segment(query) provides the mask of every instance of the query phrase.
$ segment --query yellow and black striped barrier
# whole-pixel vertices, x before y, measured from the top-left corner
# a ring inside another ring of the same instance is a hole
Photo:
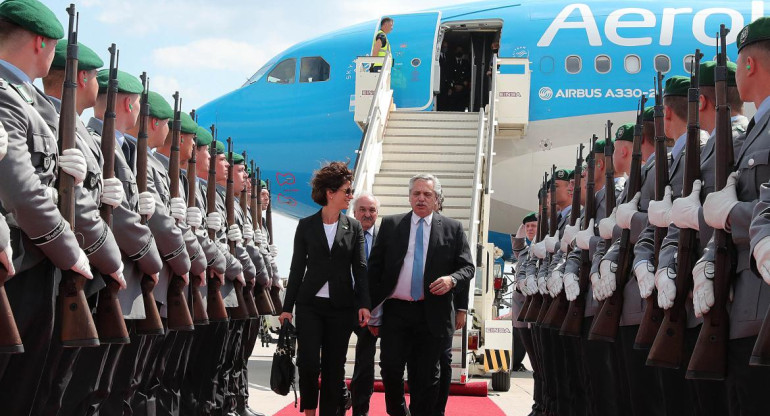
[[[511,355],[511,351],[509,350],[486,349],[485,352],[484,366],[485,372],[496,372],[501,370],[506,371],[510,370]]]

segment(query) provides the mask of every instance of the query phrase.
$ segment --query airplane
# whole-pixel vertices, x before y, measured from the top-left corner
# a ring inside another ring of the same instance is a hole
[[[564,167],[574,167],[575,144],[588,141],[592,134],[601,136],[606,119],[618,124],[635,121],[634,113],[641,95],[654,96],[653,81],[657,70],[669,76],[690,74],[695,48],[700,48],[708,61],[716,55],[716,35],[722,22],[732,29],[728,37],[728,59],[737,59],[735,41],[742,26],[765,15],[764,1],[675,1],[537,0],[510,1],[490,0],[420,12],[392,15],[396,25],[389,36],[394,60],[391,84],[396,108],[423,111],[443,111],[440,96],[434,94],[435,82],[446,69],[441,53],[464,49],[474,67],[466,110],[476,111],[489,101],[489,81],[485,74],[489,68],[495,42],[499,40],[498,56],[526,58],[530,61],[529,119],[525,135],[496,142],[495,149],[490,235],[505,242],[520,224],[517,220],[536,207],[537,178],[554,163]],[[355,73],[355,58],[369,54],[380,20],[361,23],[300,43],[273,57],[241,87],[202,106],[198,111],[200,125],[216,123],[220,139],[230,136],[254,158],[272,184],[272,202],[275,210],[292,219],[307,216],[319,209],[310,199],[310,177],[327,160],[350,160],[354,164],[362,140],[360,128],[353,122]],[[753,105],[747,105],[747,112],[753,112]]]

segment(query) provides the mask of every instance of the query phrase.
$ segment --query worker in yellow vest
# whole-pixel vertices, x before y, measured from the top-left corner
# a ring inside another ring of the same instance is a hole
[[[391,54],[391,45],[386,36],[392,31],[394,24],[393,18],[387,17],[382,17],[380,25],[380,29],[377,33],[373,42],[371,55],[373,56],[384,57]],[[383,64],[377,63],[371,66],[371,72],[380,72]]]

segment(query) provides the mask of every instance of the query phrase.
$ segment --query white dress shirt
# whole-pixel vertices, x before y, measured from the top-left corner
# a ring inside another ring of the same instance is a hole
[[[409,240],[408,247],[398,279],[395,289],[390,298],[410,301],[422,299],[412,299],[411,292],[411,286],[415,246],[415,235],[417,230],[420,217],[413,212],[411,215]],[[427,261],[427,253],[430,237],[433,213],[424,218],[423,231],[423,275],[425,265]]]
[[[331,252],[331,250],[337,230],[338,222],[331,224],[323,224],[329,248]],[[316,294],[316,297],[329,298],[329,285],[328,280]]]

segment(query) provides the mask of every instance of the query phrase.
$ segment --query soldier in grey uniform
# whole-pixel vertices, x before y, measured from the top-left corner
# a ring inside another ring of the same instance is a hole
[[[85,157],[87,173],[82,185],[75,188],[76,211],[75,230],[80,238],[79,243],[89,258],[95,275],[115,280],[124,288],[126,284],[122,273],[123,267],[120,251],[111,230],[99,215],[99,207],[102,202],[115,207],[123,200],[123,189],[119,180],[115,178],[103,180],[102,175],[103,156],[99,147],[89,145],[92,141],[84,123],[76,117],[77,147]],[[46,360],[46,376],[41,381],[36,394],[34,413],[54,413],[60,408],[64,393],[72,376],[75,361],[80,351],[79,348],[56,348],[57,344],[52,344]],[[97,71],[104,63],[95,52],[83,44],[79,44],[76,105],[77,114],[81,114],[85,109],[94,107],[98,91]],[[45,91],[56,108],[60,109],[65,73],[67,42],[59,42],[56,47],[56,53],[49,73],[43,80]],[[85,291],[91,305],[95,305],[98,291],[106,286],[103,278],[96,278],[86,284]]]
[[[762,17],[744,27],[737,36],[738,57],[736,71],[737,88],[743,101],[755,103],[757,112],[747,126],[745,139],[740,148],[735,147],[736,171],[729,178],[723,190],[709,194],[703,204],[703,214],[706,224],[716,229],[725,229],[731,233],[737,263],[732,283],[734,295],[730,310],[730,340],[728,344],[728,366],[726,384],[731,393],[728,397],[731,413],[752,415],[765,414],[770,406],[770,398],[763,389],[770,379],[770,369],[766,367],[750,367],[748,362],[770,300],[770,289],[759,277],[768,278],[764,268],[767,242],[764,238],[766,234],[766,190],[764,185],[770,178],[768,166],[770,147],[768,131],[770,116],[770,96],[766,87],[770,72],[770,61],[767,56],[770,51],[770,19]],[[713,264],[715,253],[712,239],[693,271],[695,308],[702,313],[708,312],[713,303]],[[751,267],[751,252],[757,260],[757,270]]]
[[[0,213],[0,265],[5,271],[6,275],[6,279],[13,277],[15,273],[15,268],[12,261],[13,257],[13,252],[10,240],[10,229],[7,224],[4,216]],[[6,155],[8,143],[8,135],[0,121],[0,160],[2,160]]]
[[[63,28],[51,11],[37,0],[0,2],[0,117],[8,136],[7,155],[0,163],[0,174],[4,186],[0,186],[0,214],[4,214],[10,228],[10,238],[16,275],[4,285],[26,350],[24,354],[0,356],[0,396],[4,401],[4,411],[10,414],[26,414],[30,412],[51,342],[58,343],[61,339],[53,337],[55,294],[59,279],[57,269],[74,271],[89,279],[93,278],[88,259],[71,229],[58,212],[54,198],[57,191],[53,188],[59,168],[77,179],[83,179],[85,163],[82,153],[76,149],[69,150],[60,156],[57,150],[58,116],[55,108],[48,98],[31,83],[36,79],[46,76],[54,57],[57,40],[64,37]]]

